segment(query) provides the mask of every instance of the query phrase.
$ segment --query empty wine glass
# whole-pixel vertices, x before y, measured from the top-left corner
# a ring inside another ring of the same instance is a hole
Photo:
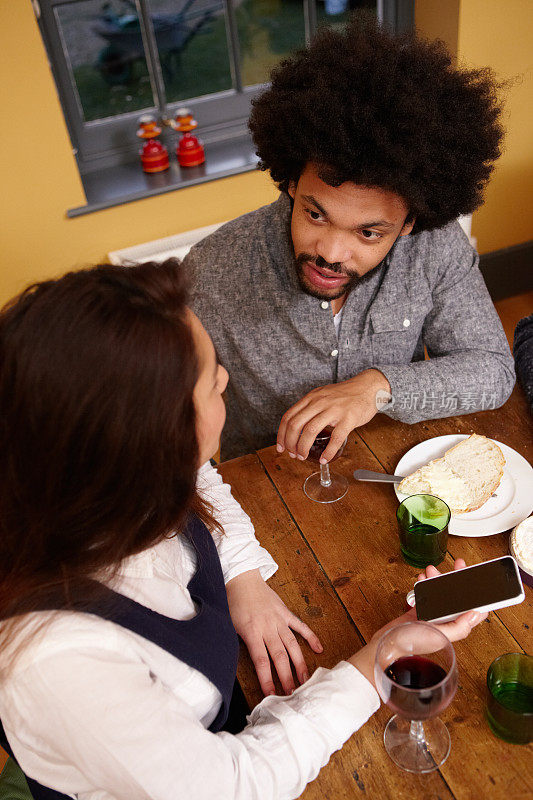
[[[303,487],[304,492],[311,500],[321,503],[331,503],[340,499],[347,493],[348,481],[344,476],[330,472],[329,464],[320,464],[320,471],[312,474],[305,480]],[[308,459],[318,462],[330,440],[333,428],[328,426],[317,435],[309,451]],[[347,442],[346,438],[337,452],[330,461],[336,460],[342,453]]]
[[[429,623],[414,621],[393,627],[383,634],[378,643],[374,671],[376,687],[383,701],[397,713],[387,723],[384,735],[384,744],[389,755],[398,766],[407,771],[417,773],[431,772],[443,764],[450,752],[450,735],[444,723],[436,717],[451,703],[457,688],[457,673],[454,649],[445,635]]]

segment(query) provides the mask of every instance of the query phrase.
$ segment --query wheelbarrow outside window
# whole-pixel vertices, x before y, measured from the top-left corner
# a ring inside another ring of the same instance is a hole
[[[129,151],[136,156],[135,123],[142,112],[170,118],[179,105],[191,105],[205,140],[227,139],[236,126],[245,131],[251,101],[268,79],[271,69],[283,58],[304,45],[319,24],[343,25],[351,8],[362,6],[377,10],[378,0],[346,0],[335,6],[320,0],[39,0],[39,22],[48,51],[73,144],[77,151],[81,170],[92,169],[102,154]],[[379,0],[379,6],[394,5],[395,0]]]

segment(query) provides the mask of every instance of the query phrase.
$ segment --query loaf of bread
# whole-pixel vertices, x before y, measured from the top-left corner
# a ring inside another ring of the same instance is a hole
[[[463,513],[478,509],[489,499],[500,483],[505,463],[505,459],[501,450],[493,441],[483,436],[473,434],[450,449],[440,458],[430,462],[402,480],[398,486],[399,492],[409,495],[422,493],[436,495],[447,503],[453,513]]]

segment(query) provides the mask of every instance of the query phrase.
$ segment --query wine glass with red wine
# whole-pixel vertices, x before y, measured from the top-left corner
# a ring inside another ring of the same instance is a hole
[[[330,473],[329,464],[320,464],[320,470],[310,475],[304,483],[303,490],[307,497],[316,502],[329,503],[339,500],[347,493],[348,483],[345,477],[336,473]],[[309,451],[308,459],[318,462],[330,440],[333,428],[328,426],[317,435]],[[336,460],[342,453],[346,444],[346,438],[340,448],[330,461]]]
[[[396,712],[387,724],[384,734],[385,748],[394,762],[404,770],[416,773],[426,773],[434,770],[444,763],[450,752],[450,735],[444,723],[436,717],[451,703],[457,688],[457,673],[454,649],[445,635],[431,623],[412,621],[393,627],[383,634],[378,643],[374,671],[376,687],[383,701]]]

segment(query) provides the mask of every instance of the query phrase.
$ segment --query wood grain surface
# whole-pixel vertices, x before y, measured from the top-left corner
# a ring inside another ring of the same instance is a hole
[[[303,642],[302,647],[311,673],[317,666],[331,667],[358,649],[381,625],[406,610],[405,597],[418,573],[400,559],[395,519],[397,501],[392,486],[351,483],[345,499],[326,507],[310,502],[301,491],[304,479],[314,468],[267,448],[256,455],[249,455],[220,465],[220,472],[254,522],[258,538],[274,557],[280,567],[269,582],[290,608],[317,632],[325,651],[317,656]],[[533,652],[533,591],[527,586],[525,603],[493,613],[465,642],[456,644],[460,683],[456,698],[442,716],[450,731],[453,746],[448,761],[434,774],[419,776],[400,771],[389,758],[383,746],[383,731],[391,712],[385,706],[339,750],[302,795],[305,800],[344,800],[349,797],[370,800],[527,800],[533,799],[533,746],[511,746],[493,736],[484,719],[486,669],[492,660],[502,652],[522,650]],[[510,445],[533,464],[533,423],[522,392],[517,388],[503,409],[407,426],[380,415],[351,436],[344,455],[331,467],[350,477],[355,467],[391,472],[403,454],[421,440],[450,433],[480,433]],[[449,537],[446,567],[451,568],[454,557],[462,557],[471,564],[507,553],[507,533],[478,539]],[[495,303],[511,347],[516,322],[533,308],[533,291]],[[242,646],[238,675],[251,708],[263,698],[247,649]],[[0,748],[0,771],[6,756]]]
[[[277,454],[274,446],[219,466],[220,471],[255,524],[258,537],[280,566],[270,583],[289,607],[313,628],[324,644],[324,653],[317,656],[303,643],[304,654],[311,671],[318,665],[329,667],[353,652],[381,626],[406,610],[405,598],[418,573],[400,557],[395,515],[398,502],[391,485],[354,482],[350,475],[355,468],[391,472],[405,452],[420,441],[445,434],[478,432],[510,445],[531,463],[533,459],[533,424],[521,390],[517,389],[502,409],[408,426],[380,415],[350,436],[345,452],[330,468],[347,476],[350,487],[344,499],[329,505],[314,504],[303,494],[302,484],[315,465]],[[533,798],[533,747],[506,744],[491,733],[484,718],[486,671],[493,658],[507,651],[532,651],[533,591],[526,586],[526,602],[491,614],[465,642],[455,643],[459,670],[459,687],[454,701],[442,716],[451,733],[452,747],[448,761],[435,773],[418,777],[402,771],[388,758],[383,745],[383,731],[391,712],[384,705],[373,718],[346,743],[303,794],[302,798],[407,798],[414,800],[432,798],[467,800]],[[482,538],[448,537],[448,554],[441,569],[451,569],[454,558],[461,556],[471,564],[507,553],[509,532]],[[239,675],[251,706],[262,698],[257,679],[246,652],[242,652]]]

